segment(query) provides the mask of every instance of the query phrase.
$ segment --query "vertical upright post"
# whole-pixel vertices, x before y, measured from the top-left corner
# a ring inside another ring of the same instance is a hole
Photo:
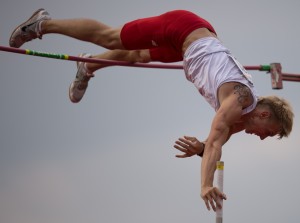
[[[223,189],[224,171],[224,162],[222,161],[217,161],[216,173],[217,175],[217,187],[223,194]],[[221,209],[217,207],[216,214],[216,223],[222,223],[223,221],[223,199],[219,198],[218,197],[220,204],[221,202],[222,207]]]
[[[271,81],[272,85],[272,89],[281,89],[283,88],[282,77],[282,68],[280,63],[271,63],[270,65]]]

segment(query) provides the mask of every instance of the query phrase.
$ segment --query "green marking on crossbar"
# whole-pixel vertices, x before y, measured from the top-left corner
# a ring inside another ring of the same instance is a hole
[[[261,69],[259,70],[264,71],[270,71],[271,69],[270,65],[261,65]]]
[[[67,60],[69,59],[69,55],[65,54],[56,54],[43,52],[33,51],[35,50],[30,50],[26,49],[26,54],[35,56],[48,57],[48,58],[63,59]]]

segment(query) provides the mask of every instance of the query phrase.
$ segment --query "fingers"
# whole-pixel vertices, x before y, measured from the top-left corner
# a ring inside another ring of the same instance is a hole
[[[175,146],[177,146],[179,148],[184,149],[188,149],[189,148],[189,144],[188,146],[187,144],[177,140],[176,142],[175,140]]]
[[[176,155],[177,158],[184,158],[193,156],[195,154],[190,153],[188,149],[185,149],[180,147],[176,145],[174,145],[174,149],[175,148],[184,153],[185,154]]]
[[[209,211],[211,210],[211,206],[213,210],[216,211],[216,208],[214,202],[215,202],[210,194],[206,194],[208,195],[202,197],[202,198],[204,201],[206,206]]]
[[[201,196],[204,201],[206,206],[209,211],[211,210],[211,207],[215,212],[217,209],[217,207],[221,209],[222,208],[221,199],[227,200],[227,198],[225,194],[220,192],[217,188],[213,187],[206,192],[206,193]]]
[[[185,136],[184,137],[185,139],[191,141],[195,141],[197,139],[195,137]]]
[[[175,148],[182,152],[186,152],[187,149],[182,146],[175,145],[177,144],[177,143],[178,142],[174,142],[176,143],[174,146],[174,148]]]
[[[175,148],[180,151],[184,153],[185,154],[180,155],[176,155],[176,157],[181,158],[191,157],[192,156],[196,154],[193,150],[183,145],[184,146],[174,145],[174,149]],[[178,144],[177,141],[176,143]]]
[[[208,199],[209,203],[211,207],[214,211],[216,211],[216,207],[215,203],[217,199],[216,198],[214,194],[213,193],[211,197],[209,194]]]
[[[188,148],[190,145],[189,141],[182,138],[179,138],[175,143],[180,146],[184,148]]]
[[[190,157],[190,156],[186,154],[181,154],[183,155],[176,155],[177,158],[185,158]]]
[[[220,194],[222,195],[219,195],[220,198],[224,200],[227,200],[227,198],[226,194],[222,193]]]
[[[180,141],[190,146],[194,145],[193,144],[192,142],[194,141],[193,138],[193,137],[184,136],[184,138],[179,138]]]
[[[196,139],[195,137],[186,136],[179,138],[175,143],[174,148],[175,148],[180,151],[184,153],[185,154],[180,155],[176,155],[176,157],[181,158],[183,158],[190,157],[198,153],[198,147],[196,147],[193,141],[196,141]]]
[[[183,139],[185,138],[180,138],[175,142],[176,144],[176,145],[181,147],[181,149],[185,149],[185,151],[180,150],[180,151],[185,152],[187,150],[191,152],[195,153],[198,151],[195,148],[194,143],[189,140]]]
[[[185,153],[189,151],[190,149],[190,145],[186,144],[188,143],[182,142],[182,139],[181,138],[176,141],[175,142],[174,148],[178,149],[180,151]]]
[[[208,199],[204,198],[203,199],[208,210],[210,211],[210,206],[208,202]]]

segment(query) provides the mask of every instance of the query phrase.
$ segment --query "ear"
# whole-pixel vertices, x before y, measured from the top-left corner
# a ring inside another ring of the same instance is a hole
[[[263,111],[261,112],[259,117],[263,119],[265,118],[269,118],[271,115],[272,114],[268,111]]]

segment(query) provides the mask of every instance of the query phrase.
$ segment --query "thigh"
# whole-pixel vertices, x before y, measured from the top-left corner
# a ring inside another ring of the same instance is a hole
[[[133,21],[125,24],[122,28],[120,34],[120,38],[125,49],[132,50],[144,49],[148,49],[159,46],[157,45],[161,43],[162,29],[161,16],[156,16],[154,17],[144,18],[136,20]]]
[[[216,33],[210,23],[205,20],[197,15],[191,12],[184,10],[173,10],[157,16],[135,20],[124,25],[121,31],[120,36],[123,45],[125,49],[131,50],[138,49],[149,49],[157,47],[170,47],[176,50],[181,52],[183,43],[185,39],[190,33],[196,29],[201,28],[208,28],[212,32]]]

